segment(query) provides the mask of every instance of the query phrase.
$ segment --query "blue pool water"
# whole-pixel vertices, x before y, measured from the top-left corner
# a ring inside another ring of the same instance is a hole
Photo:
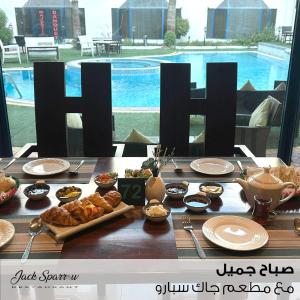
[[[191,80],[197,82],[197,87],[205,87],[206,75],[206,64],[209,62],[238,62],[238,89],[249,79],[257,90],[273,90],[274,80],[286,80],[288,71],[288,60],[282,60],[270,57],[254,52],[192,52],[171,56],[151,57],[132,60],[128,59],[118,60],[114,60],[112,66],[112,94],[114,107],[159,107],[160,83],[159,65],[160,61],[167,61],[185,63],[191,63]],[[33,101],[34,97],[33,84],[33,75],[32,70],[17,70],[19,71],[3,70],[11,76],[12,76],[22,94],[22,100]],[[80,71],[79,64],[74,66],[69,66],[66,71],[66,90],[67,96],[81,96],[80,79]],[[6,93],[8,97],[19,99],[18,94],[6,75],[4,79]]]

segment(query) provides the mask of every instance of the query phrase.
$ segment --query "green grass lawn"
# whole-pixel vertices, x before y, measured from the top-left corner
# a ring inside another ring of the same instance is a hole
[[[148,50],[132,49],[133,50],[127,49],[129,50],[125,49],[119,54],[115,53],[110,54],[109,57],[123,57],[141,56],[160,55],[169,54],[174,52],[174,50],[170,49],[161,48],[161,49]],[[80,50],[74,49],[61,49],[59,50],[60,54],[60,61],[67,62],[84,58],[92,58],[92,56],[90,55],[84,55],[82,58],[80,54]],[[31,62],[28,63],[26,54],[22,54],[21,56],[22,64],[20,64],[15,60],[17,59],[12,59],[8,60],[4,63],[3,68],[9,68],[28,67],[32,67],[33,63]],[[107,55],[102,55],[100,56],[96,56],[99,57],[108,57]]]
[[[160,116],[158,112],[114,112],[115,120],[115,125],[116,135],[115,140],[120,141],[125,139],[133,128],[138,130],[148,137],[155,137],[159,136],[159,120]],[[12,143],[13,147],[21,147],[28,143],[32,143],[36,142],[35,117],[34,108],[19,105],[7,104],[8,114]],[[197,136],[204,128],[204,117],[200,116],[192,116],[190,123],[190,136]],[[268,148],[275,148],[278,146],[279,134],[279,127],[272,127],[271,133],[269,137],[268,144]],[[298,136],[295,141],[295,145],[300,145],[300,139]]]
[[[114,112],[115,120],[116,140],[121,141],[125,139],[133,128],[137,129],[147,136],[159,136],[159,118],[160,116],[158,112]],[[8,104],[8,114],[12,143],[14,147],[21,147],[28,143],[32,143],[36,142],[35,117],[34,108],[18,105]],[[203,120],[200,116],[191,118],[191,135],[194,136],[198,135],[203,129]],[[50,121],[48,126],[51,126]]]

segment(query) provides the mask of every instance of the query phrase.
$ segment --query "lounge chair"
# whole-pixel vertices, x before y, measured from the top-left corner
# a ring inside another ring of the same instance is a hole
[[[78,36],[79,42],[80,42],[81,50],[81,56],[83,56],[83,54],[87,52],[92,54],[93,57],[94,55],[95,47],[93,41],[91,37],[87,36]]]
[[[55,45],[55,41],[54,37],[26,37],[25,40],[26,43],[27,61],[35,60],[54,59],[59,60],[59,49],[57,45]]]
[[[266,156],[266,151],[268,138],[271,130],[271,126],[275,124],[274,123],[278,117],[281,107],[282,106],[280,102],[274,98],[270,98],[272,103],[269,112],[268,120],[266,126],[251,127],[247,123],[247,126],[236,126],[235,131],[235,144],[242,144],[246,145],[255,156]]]
[[[4,64],[5,60],[5,59],[12,58],[18,58],[20,65],[21,63],[21,59],[20,54],[19,47],[17,44],[13,45],[5,45],[5,47],[0,39],[0,47],[2,54],[2,64]]]

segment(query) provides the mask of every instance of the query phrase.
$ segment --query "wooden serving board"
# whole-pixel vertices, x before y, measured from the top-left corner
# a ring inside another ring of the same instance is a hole
[[[44,223],[52,233],[53,232],[54,236],[56,240],[62,240],[74,234],[91,227],[98,224],[115,217],[124,213],[134,208],[134,206],[125,204],[126,203],[122,202],[116,207],[115,207],[113,212],[104,215],[100,217],[86,223],[74,226],[63,226],[53,225],[48,223]]]

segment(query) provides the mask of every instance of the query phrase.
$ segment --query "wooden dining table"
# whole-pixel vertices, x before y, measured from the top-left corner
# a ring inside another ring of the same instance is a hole
[[[224,191],[220,198],[213,200],[211,205],[206,212],[199,214],[188,211],[181,200],[175,200],[168,197],[164,198],[164,204],[171,208],[171,214],[165,222],[159,223],[153,223],[145,219],[140,205],[126,213],[78,233],[58,243],[46,229],[34,241],[30,258],[68,258],[85,259],[89,258],[112,259],[166,259],[189,258],[198,257],[190,234],[184,230],[181,221],[182,216],[189,215],[194,226],[196,234],[209,258],[242,258],[247,257],[260,258],[269,257],[300,258],[300,237],[293,231],[293,219],[300,214],[300,200],[296,196],[278,208],[277,215],[273,217],[266,227],[269,234],[269,241],[267,245],[258,250],[243,253],[227,250],[213,244],[204,237],[201,229],[204,222],[213,216],[226,215],[236,215],[251,218],[251,208],[247,201],[240,185],[233,182],[233,179],[240,176],[240,170],[237,164],[237,160],[241,161],[244,166],[281,166],[285,164],[278,158],[272,157],[251,158],[245,157],[223,157],[234,165],[234,171],[230,174],[219,176],[209,176],[195,172],[190,167],[190,162],[196,158],[182,157],[175,157],[176,162],[183,172],[179,173],[174,172],[174,166],[170,163],[162,170],[161,176],[166,183],[186,181],[190,182],[188,194],[194,194],[199,192],[199,184],[208,181],[214,181],[222,184]],[[46,198],[39,201],[30,200],[22,193],[25,187],[41,178],[26,174],[22,170],[23,164],[35,158],[19,158],[6,170],[6,174],[14,176],[20,180],[20,186],[14,197],[0,206],[0,218],[12,222],[15,227],[16,232],[12,241],[0,249],[0,259],[21,258],[29,238],[28,225],[30,220],[52,206],[58,206],[59,202],[55,195],[56,191],[63,186],[74,185],[82,188],[82,196],[87,196],[97,191],[103,193],[94,182],[95,176],[103,172],[118,172],[120,178],[125,174],[125,169],[139,169],[146,158],[139,157],[127,158],[106,157],[102,158],[72,158],[68,157],[72,170],[81,159],[86,161],[76,178],[67,172],[42,178],[51,186],[50,192]],[[11,160],[6,158],[0,161],[0,169]]]

